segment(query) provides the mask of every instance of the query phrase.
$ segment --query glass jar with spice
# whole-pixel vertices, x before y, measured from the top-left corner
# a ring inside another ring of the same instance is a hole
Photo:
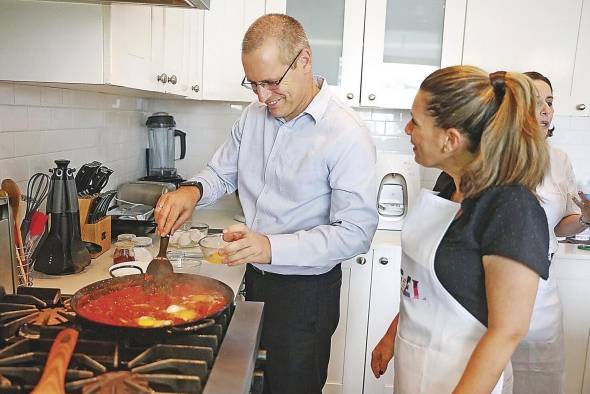
[[[116,242],[114,246],[115,248],[113,258],[113,264],[116,264],[124,262],[135,261],[134,242],[126,240],[127,241],[120,241]]]

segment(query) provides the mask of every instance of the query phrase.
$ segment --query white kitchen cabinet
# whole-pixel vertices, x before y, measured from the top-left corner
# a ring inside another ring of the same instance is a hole
[[[393,382],[393,366],[389,368],[387,374],[378,380],[372,374],[370,368],[371,351],[381,338],[398,311],[399,303],[401,248],[399,243],[399,231],[377,231],[371,250],[367,253],[346,261],[342,264],[343,274],[343,282],[341,291],[340,318],[339,324],[333,337],[327,381],[323,391],[324,394],[363,394],[391,393]]]
[[[191,53],[191,14],[200,11],[139,5],[111,5],[54,3],[38,1],[7,0],[0,3],[0,55],[3,60],[0,69],[0,80],[41,82],[46,83],[100,85],[111,85],[148,91],[188,95],[190,90],[189,69],[191,59],[201,62],[202,51]]]
[[[399,312],[400,296],[400,282],[401,246],[381,246],[374,249],[371,282],[371,295],[367,335],[367,345],[365,359],[364,394],[391,394],[393,390],[394,369],[392,360],[389,365],[385,374],[378,379],[373,374],[371,368],[371,354],[373,349],[382,338],[394,317]]]
[[[367,254],[357,256],[342,263],[342,281],[339,324],[332,338],[332,345],[327,380],[323,394],[354,394],[361,393],[363,389],[363,371],[366,345],[367,325],[368,320],[372,259],[373,252],[369,250]]]
[[[417,2],[410,0],[366,0],[365,30],[362,75],[361,97],[360,102],[361,106],[374,106],[384,108],[410,108],[420,84],[426,76],[440,67],[460,63],[460,49],[462,41],[462,30],[457,27],[463,25],[466,0],[430,0]]]
[[[550,274],[556,277],[563,309],[566,362],[565,366],[566,382],[566,393],[577,393],[590,394],[590,316],[587,305],[583,300],[590,300],[590,256],[583,259],[571,253],[565,255],[561,253],[564,249],[573,249],[577,245],[561,245],[560,250],[553,260]]]
[[[580,20],[580,24],[573,75],[571,85],[571,94],[567,104],[565,112],[585,116],[590,116],[590,19],[590,0],[584,0]]]
[[[365,12],[365,0],[330,0],[319,2],[312,0],[287,0],[285,12],[300,21],[306,30],[312,51],[312,61],[314,73],[323,76],[342,100],[358,107],[360,94],[361,80],[364,16]]]
[[[462,63],[478,66],[490,72],[501,70],[525,72],[531,70],[541,72],[551,80],[556,98],[556,113],[564,115],[590,114],[590,110],[581,111],[576,109],[577,105],[585,103],[589,107],[590,78],[587,72],[590,62],[590,3],[583,7],[585,0],[566,0],[558,2],[550,0],[523,0],[516,2],[505,0],[491,1],[468,1],[465,25],[465,35]],[[523,15],[526,15],[527,24],[523,24]]]
[[[287,0],[286,12],[301,21],[306,30],[312,48],[315,72],[324,76],[343,100],[353,106],[366,106],[386,108],[410,108],[420,83],[427,75],[441,66],[460,63],[463,34],[463,25],[466,0],[433,0],[418,2],[407,0],[331,0],[318,5],[315,1]]]
[[[240,85],[244,75],[241,59],[241,44],[244,33],[254,20],[265,13],[266,0],[215,0],[211,5],[210,10],[205,13],[204,21],[203,90],[203,99],[210,100],[239,101],[252,101],[257,97],[251,92]]]
[[[0,80],[58,82],[99,84],[103,82],[103,40],[102,7],[95,5],[36,2],[25,2],[13,0],[0,1]]]
[[[189,22],[189,49],[188,72],[188,84],[189,90],[186,96],[191,99],[202,99],[203,75],[203,43],[204,11],[198,10],[194,10],[188,14]]]

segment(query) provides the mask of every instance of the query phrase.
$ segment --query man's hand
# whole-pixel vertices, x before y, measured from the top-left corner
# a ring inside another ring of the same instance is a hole
[[[163,194],[159,199],[155,208],[154,218],[157,224],[158,233],[162,236],[173,233],[185,222],[190,219],[192,215],[197,203],[201,196],[197,187],[180,187],[178,190]]]
[[[229,227],[223,231],[223,239],[231,243],[220,251],[220,255],[225,258],[224,262],[229,266],[248,263],[271,263],[271,247],[269,239],[264,235],[251,230],[243,224],[236,224]]]

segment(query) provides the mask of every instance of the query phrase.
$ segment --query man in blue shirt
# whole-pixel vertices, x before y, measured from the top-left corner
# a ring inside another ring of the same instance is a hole
[[[368,250],[378,222],[376,207],[375,148],[368,130],[355,112],[333,95],[326,81],[313,75],[311,50],[303,28],[295,19],[286,15],[270,14],[257,19],[245,34],[242,46],[242,61],[245,73],[242,85],[257,95],[258,100],[247,107],[233,127],[229,138],[217,151],[204,169],[192,179],[194,187],[187,186],[162,196],[156,207],[155,217],[160,234],[169,234],[190,218],[195,208],[211,204],[224,195],[237,189],[247,224],[236,224],[224,230],[226,240],[232,241],[222,253],[226,264],[232,265],[248,263],[245,279],[247,300],[265,302],[261,347],[269,352],[265,375],[265,394],[320,393],[326,380],[332,334],[338,325],[341,278],[340,263]]]

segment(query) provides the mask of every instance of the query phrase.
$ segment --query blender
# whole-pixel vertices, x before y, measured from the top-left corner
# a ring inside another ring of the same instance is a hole
[[[178,174],[175,165],[175,160],[179,160],[184,158],[186,154],[186,133],[180,130],[175,129],[176,123],[173,117],[165,112],[156,112],[147,119],[146,124],[148,131],[148,138],[149,142],[147,152],[147,176],[140,179],[146,181],[168,182],[177,185],[183,181],[182,177]],[[180,155],[178,159],[175,156],[175,137],[180,138]]]

